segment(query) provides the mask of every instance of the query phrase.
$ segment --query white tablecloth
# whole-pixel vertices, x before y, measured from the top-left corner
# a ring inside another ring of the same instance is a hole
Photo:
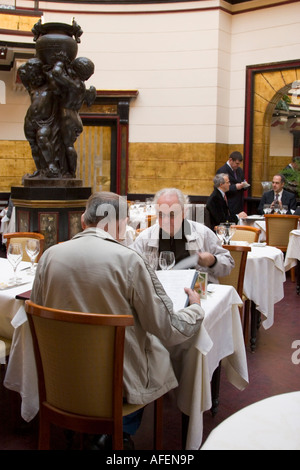
[[[7,209],[3,209],[0,215],[1,217],[0,229],[0,233],[2,234],[2,243],[6,243],[6,239],[3,238],[4,233],[11,233],[15,232],[15,207],[13,207],[12,213],[10,219],[8,219],[6,215],[7,211]]]
[[[244,341],[238,305],[242,304],[241,300],[234,288],[230,286],[210,284],[208,288],[214,292],[208,294],[207,299],[200,301],[205,311],[205,317],[199,333],[191,345],[184,344],[175,348],[171,355],[179,381],[179,386],[176,392],[178,408],[185,414],[189,416],[189,425],[187,437],[186,449],[197,450],[201,446],[203,431],[203,412],[210,409],[212,405],[211,396],[211,380],[214,371],[218,366],[221,359],[222,365],[225,369],[228,380],[241,391],[248,385],[248,371]]]
[[[229,417],[216,427],[211,433],[200,450],[300,450],[300,391],[297,391],[270,397],[248,406]]]
[[[289,241],[287,249],[284,263],[285,271],[289,270],[297,264],[297,260],[300,260],[300,230],[292,230],[290,233],[289,237]]]
[[[284,283],[286,279],[284,264],[284,259],[282,251],[274,247],[267,246],[263,247],[256,247],[252,246],[252,250],[248,253],[244,281],[244,292],[248,299],[255,303],[257,310],[261,312],[264,318],[262,323],[265,329],[270,328],[274,322],[274,305],[284,298]]]
[[[33,281],[33,276],[28,276],[28,270],[22,271],[22,269],[30,266],[30,263],[26,262],[21,262],[17,269],[17,276],[21,278],[21,284],[15,287],[4,288],[8,281],[13,275],[13,269],[12,267],[6,258],[0,258],[0,335],[5,337],[11,339],[14,333],[14,329],[11,322],[22,303],[21,299],[16,301],[15,296],[20,293],[30,289]]]

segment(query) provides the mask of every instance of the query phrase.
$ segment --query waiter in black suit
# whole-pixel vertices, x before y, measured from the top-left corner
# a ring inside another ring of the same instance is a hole
[[[260,201],[258,208],[258,214],[263,214],[263,209],[265,204],[269,204],[272,210],[277,203],[280,209],[285,205],[288,209],[287,214],[292,214],[291,210],[295,211],[297,206],[296,196],[292,193],[283,189],[284,188],[285,180],[284,176],[280,174],[273,175],[272,184],[273,189],[264,193]]]
[[[206,206],[210,216],[210,221],[212,230],[213,228],[221,223],[228,222],[238,223],[239,218],[243,218],[247,217],[247,213],[241,211],[238,215],[231,212],[228,205],[227,194],[229,190],[230,184],[229,175],[224,173],[219,173],[214,178],[214,189],[207,201]]]
[[[237,151],[233,151],[230,155],[228,160],[225,165],[218,169],[216,173],[218,174],[222,173],[226,173],[229,175],[230,185],[229,189],[227,193],[228,203],[229,208],[231,213],[237,214],[243,211],[244,199],[244,193],[245,189],[249,186],[245,179],[243,170],[240,166],[243,160],[243,157],[241,153]]]

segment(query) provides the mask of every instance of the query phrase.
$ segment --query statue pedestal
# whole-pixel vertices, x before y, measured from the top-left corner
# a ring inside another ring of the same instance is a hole
[[[45,237],[45,249],[59,242],[68,240],[82,230],[81,225],[81,216],[85,209],[86,202],[92,192],[90,187],[82,187],[82,181],[74,179],[35,179],[25,178],[23,187],[11,187],[11,197],[15,207],[15,217],[16,231],[33,231],[42,233]]]

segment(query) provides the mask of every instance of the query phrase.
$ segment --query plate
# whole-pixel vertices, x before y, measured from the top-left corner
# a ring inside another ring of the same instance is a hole
[[[255,242],[250,244],[252,245],[250,246],[255,247],[265,247],[267,245],[266,242]]]

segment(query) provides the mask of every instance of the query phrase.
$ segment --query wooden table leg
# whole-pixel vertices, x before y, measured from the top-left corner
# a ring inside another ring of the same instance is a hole
[[[251,352],[255,352],[256,347],[257,331],[258,321],[258,317],[256,307],[253,301],[251,301],[251,326],[250,330],[251,330],[250,344]]]
[[[221,360],[216,370],[214,371],[211,382],[211,388],[212,404],[211,411],[213,417],[218,413],[219,400],[220,382],[221,368]]]

